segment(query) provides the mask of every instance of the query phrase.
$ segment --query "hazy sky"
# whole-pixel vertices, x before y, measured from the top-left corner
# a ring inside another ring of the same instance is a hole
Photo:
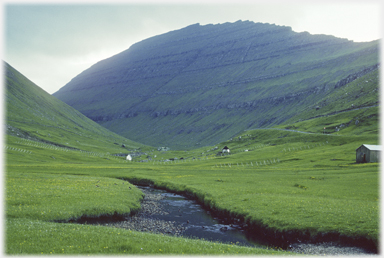
[[[49,93],[54,93],[77,75],[95,63],[127,49],[133,44],[147,38],[198,23],[202,25],[223,23],[243,20],[289,26],[296,32],[307,31],[312,34],[325,34],[352,40],[356,42],[377,40],[382,37],[380,28],[382,7],[380,0],[342,1],[338,0],[326,1],[295,1],[291,0],[277,1],[272,0],[264,1],[210,1],[149,1],[97,2],[82,1],[52,2],[39,0],[39,2],[14,0],[12,1],[2,1],[3,15],[3,59],[29,79]]]

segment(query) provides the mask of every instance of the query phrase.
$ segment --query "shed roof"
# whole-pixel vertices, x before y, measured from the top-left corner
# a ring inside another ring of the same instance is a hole
[[[365,146],[367,149],[376,151],[380,151],[382,150],[382,146],[380,145],[372,145],[364,144],[359,147],[360,148],[361,146]]]

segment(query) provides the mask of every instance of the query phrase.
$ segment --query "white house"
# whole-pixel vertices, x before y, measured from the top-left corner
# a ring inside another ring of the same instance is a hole
[[[127,159],[125,160],[132,161],[132,158],[130,154],[128,154],[126,158]]]
[[[230,149],[226,146],[222,149],[222,153],[230,153]]]

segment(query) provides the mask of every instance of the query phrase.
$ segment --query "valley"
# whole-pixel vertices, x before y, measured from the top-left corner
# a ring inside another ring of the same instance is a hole
[[[295,34],[290,28],[246,22],[215,26],[195,25],[142,41],[124,52],[94,65],[53,96],[45,92],[9,64],[4,63],[6,104],[4,155],[4,217],[5,221],[4,250],[9,255],[274,255],[320,254],[314,251],[307,253],[311,244],[325,249],[360,250],[364,253],[378,254],[380,244],[380,163],[356,163],[356,149],[363,144],[380,145],[379,117],[381,105],[379,101],[380,69],[377,58],[377,41],[362,44],[323,35]],[[157,232],[143,232],[131,228],[91,223],[79,224],[75,221],[105,221],[119,223],[140,213],[145,195],[137,185],[178,194],[195,201],[214,216],[246,228],[247,240],[260,237],[265,242],[260,246],[244,246],[240,244]],[[124,94],[119,94],[128,82],[131,86]],[[225,146],[231,151],[222,153]],[[158,48],[165,48],[160,56]]]

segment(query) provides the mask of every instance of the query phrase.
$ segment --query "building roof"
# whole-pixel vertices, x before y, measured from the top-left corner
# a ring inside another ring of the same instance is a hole
[[[360,148],[361,146],[365,146],[367,149],[376,151],[380,151],[382,150],[382,146],[380,145],[372,145],[364,144],[359,147]]]
[[[223,149],[229,149],[226,145]]]

